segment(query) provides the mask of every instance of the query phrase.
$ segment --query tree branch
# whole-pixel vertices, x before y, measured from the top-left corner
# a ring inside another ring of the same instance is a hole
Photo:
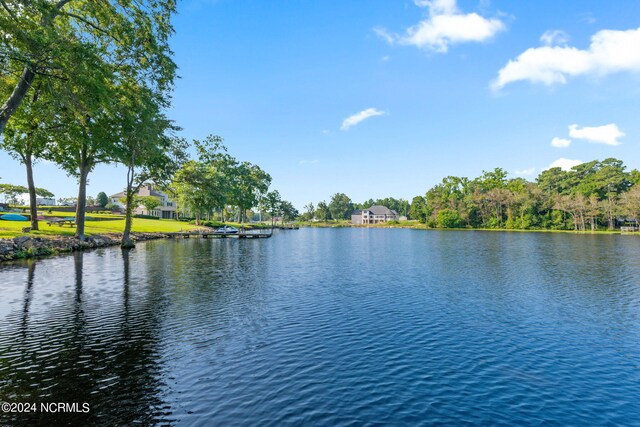
[[[13,19],[13,20],[17,22],[18,20],[16,16],[13,12],[8,6],[4,0],[0,0],[0,2],[4,8],[9,14]]]
[[[63,8],[66,4],[74,0],[61,0],[55,5],[55,9],[59,10]]]
[[[63,12],[62,14],[76,19],[82,22],[100,32],[104,34],[109,35],[109,33],[105,30],[92,22],[76,14],[69,12]]]

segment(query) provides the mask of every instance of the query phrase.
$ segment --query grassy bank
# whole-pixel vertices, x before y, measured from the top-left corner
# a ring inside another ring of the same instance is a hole
[[[158,233],[196,230],[204,227],[199,227],[183,222],[172,220],[133,218],[132,231],[142,233]],[[104,214],[90,214],[90,219],[85,222],[85,235],[93,235],[113,233],[121,233],[124,231],[125,221],[124,216],[120,215]],[[43,237],[52,236],[72,236],[75,232],[75,227],[53,225],[49,225],[44,221],[40,220],[39,223],[40,230],[27,233],[31,235]],[[30,223],[26,221],[4,221],[0,220],[0,238],[10,238],[25,235],[22,231],[22,227],[29,227]]]
[[[161,219],[139,218],[133,217],[132,232],[143,233],[161,233],[185,231],[204,229],[208,226],[215,228],[227,224],[241,229],[241,224],[230,222],[223,223],[218,221],[202,221],[202,226],[197,226],[192,223],[170,219]],[[122,214],[87,212],[85,224],[85,234],[89,236],[94,235],[102,235],[112,233],[123,233],[125,224],[125,216]],[[39,220],[39,231],[31,231],[28,235],[42,237],[53,236],[72,236],[75,232],[75,227],[52,225],[48,225],[46,220]],[[12,238],[27,234],[22,232],[22,228],[31,226],[29,221],[6,221],[0,220],[0,238]],[[74,212],[46,208],[38,212],[42,215],[46,218],[53,217],[61,218],[74,217]],[[269,228],[271,224],[245,224],[244,228],[248,230],[256,228]],[[29,215],[23,212],[13,212],[18,214]]]

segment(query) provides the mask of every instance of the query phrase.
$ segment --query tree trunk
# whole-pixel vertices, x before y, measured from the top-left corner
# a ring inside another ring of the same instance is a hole
[[[0,134],[2,134],[6,124],[10,118],[15,112],[20,105],[27,93],[35,77],[35,75],[30,66],[25,66],[25,67],[13,91],[5,103],[0,108]]]
[[[195,218],[195,225],[198,226],[200,225],[200,213],[196,213]]]
[[[125,226],[121,243],[121,248],[131,248],[135,247],[135,243],[131,240],[130,236],[132,225],[132,216],[134,200],[133,177],[134,174],[133,167],[129,166],[127,173],[126,203]]]
[[[609,196],[608,203],[608,229],[612,231],[615,227],[614,226],[613,204],[610,197]]]
[[[32,160],[31,153],[27,152],[23,159],[26,167],[28,188],[30,205],[30,210],[31,230],[38,230],[37,208],[36,191],[33,177]]]
[[[84,151],[81,156],[82,158],[79,170],[80,174],[79,179],[79,187],[75,221],[76,225],[76,230],[75,237],[81,240],[85,239],[84,231],[85,229],[85,220],[86,198],[86,192],[87,178],[91,168],[89,163],[86,159]]]
[[[127,193],[127,202],[125,222],[125,226],[121,243],[121,248],[131,248],[135,247],[135,243],[133,241],[130,236],[132,225],[133,198]]]

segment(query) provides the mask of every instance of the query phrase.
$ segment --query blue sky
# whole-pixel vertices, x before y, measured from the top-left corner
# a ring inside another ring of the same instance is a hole
[[[475,177],[483,171],[502,166],[513,175],[533,179],[549,165],[611,157],[621,158],[629,168],[639,168],[640,114],[640,1],[567,1],[445,0],[387,1],[302,1],[183,0],[174,21],[176,32],[172,44],[180,71],[170,115],[184,130],[183,135],[189,139],[214,134],[222,136],[230,152],[239,159],[257,163],[273,176],[273,187],[299,208],[311,201],[329,200],[332,194],[343,191],[355,201],[388,196],[412,199],[449,175]],[[76,194],[75,181],[44,162],[36,167],[36,185],[50,189],[59,198]],[[89,194],[119,192],[126,182],[123,169],[100,165],[90,177]],[[24,183],[23,167],[2,152],[0,159],[2,182]]]

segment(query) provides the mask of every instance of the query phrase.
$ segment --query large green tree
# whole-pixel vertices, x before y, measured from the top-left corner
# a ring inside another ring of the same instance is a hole
[[[422,223],[425,223],[428,215],[426,199],[421,196],[417,196],[413,198],[409,211],[409,218],[413,220],[417,220]]]
[[[230,203],[238,207],[239,215],[239,222],[244,222],[247,210],[257,205],[260,197],[267,192],[272,178],[258,166],[247,162],[242,162],[235,165],[229,170],[230,178],[229,195],[228,199]]]
[[[3,137],[0,141],[0,148],[8,152],[12,157],[20,162],[25,166],[27,179],[27,190],[29,198],[31,230],[39,230],[37,215],[37,194],[33,169],[34,163],[44,155],[47,147],[47,137],[52,135],[52,131],[47,128],[45,119],[54,113],[50,109],[51,103],[41,98],[42,90],[38,88],[32,91],[32,95],[24,102],[21,110],[5,128]]]
[[[118,103],[121,107],[116,114],[117,123],[116,127],[118,136],[113,149],[114,160],[124,165],[127,170],[127,176],[125,190],[126,207],[125,216],[125,226],[122,239],[122,247],[133,247],[134,244],[130,237],[133,219],[134,199],[142,185],[151,181],[160,186],[168,183],[186,155],[184,151],[186,142],[182,139],[174,137],[172,131],[177,130],[162,112],[162,101],[151,89],[130,81],[121,87]],[[147,207],[148,211],[155,209]],[[149,200],[149,204],[155,203]]]
[[[172,32],[170,18],[175,9],[175,0],[98,0],[88,2],[84,0],[37,1],[17,0],[3,0],[0,5],[0,22],[4,37],[0,38],[0,58],[6,72],[0,75],[0,95],[6,100],[0,109],[0,131],[16,112],[33,86],[47,92],[42,94],[55,101],[57,107],[55,116],[42,117],[50,129],[64,128],[64,136],[57,135],[48,148],[48,156],[70,174],[77,177],[79,186],[76,216],[76,237],[83,240],[87,176],[97,163],[113,160],[119,120],[118,91],[126,80],[150,88],[164,106],[168,106],[176,68],[172,60],[168,40]]]
[[[280,194],[277,189],[269,192],[265,196],[265,207],[271,218],[271,224],[273,229],[275,217],[282,215],[282,200]]]
[[[109,199],[106,193],[100,191],[96,197],[96,201],[98,205],[102,208],[103,208],[109,203]]]
[[[320,201],[317,205],[316,209],[314,213],[315,218],[319,220],[320,221],[327,221],[332,218],[331,217],[331,213],[327,204],[325,201]]]
[[[299,211],[295,208],[291,202],[287,201],[282,201],[280,205],[280,209],[282,214],[283,220],[287,222],[295,220],[299,215]]]
[[[335,193],[332,197],[328,207],[329,210],[333,219],[348,219],[354,209],[353,204],[351,200],[346,194],[342,193]]]
[[[98,94],[104,91],[106,82],[102,77],[106,72],[153,81],[162,92],[172,85],[175,69],[168,43],[169,37],[173,31],[170,21],[171,14],[175,12],[176,0],[170,0],[1,0],[0,5],[0,26],[2,33],[0,40],[0,62],[2,66],[0,77],[0,133],[22,103],[33,86],[42,83],[41,88],[58,88],[52,95],[68,108],[77,103],[73,88],[82,87],[87,91]],[[54,80],[63,81],[66,85],[55,85],[47,84]]]

